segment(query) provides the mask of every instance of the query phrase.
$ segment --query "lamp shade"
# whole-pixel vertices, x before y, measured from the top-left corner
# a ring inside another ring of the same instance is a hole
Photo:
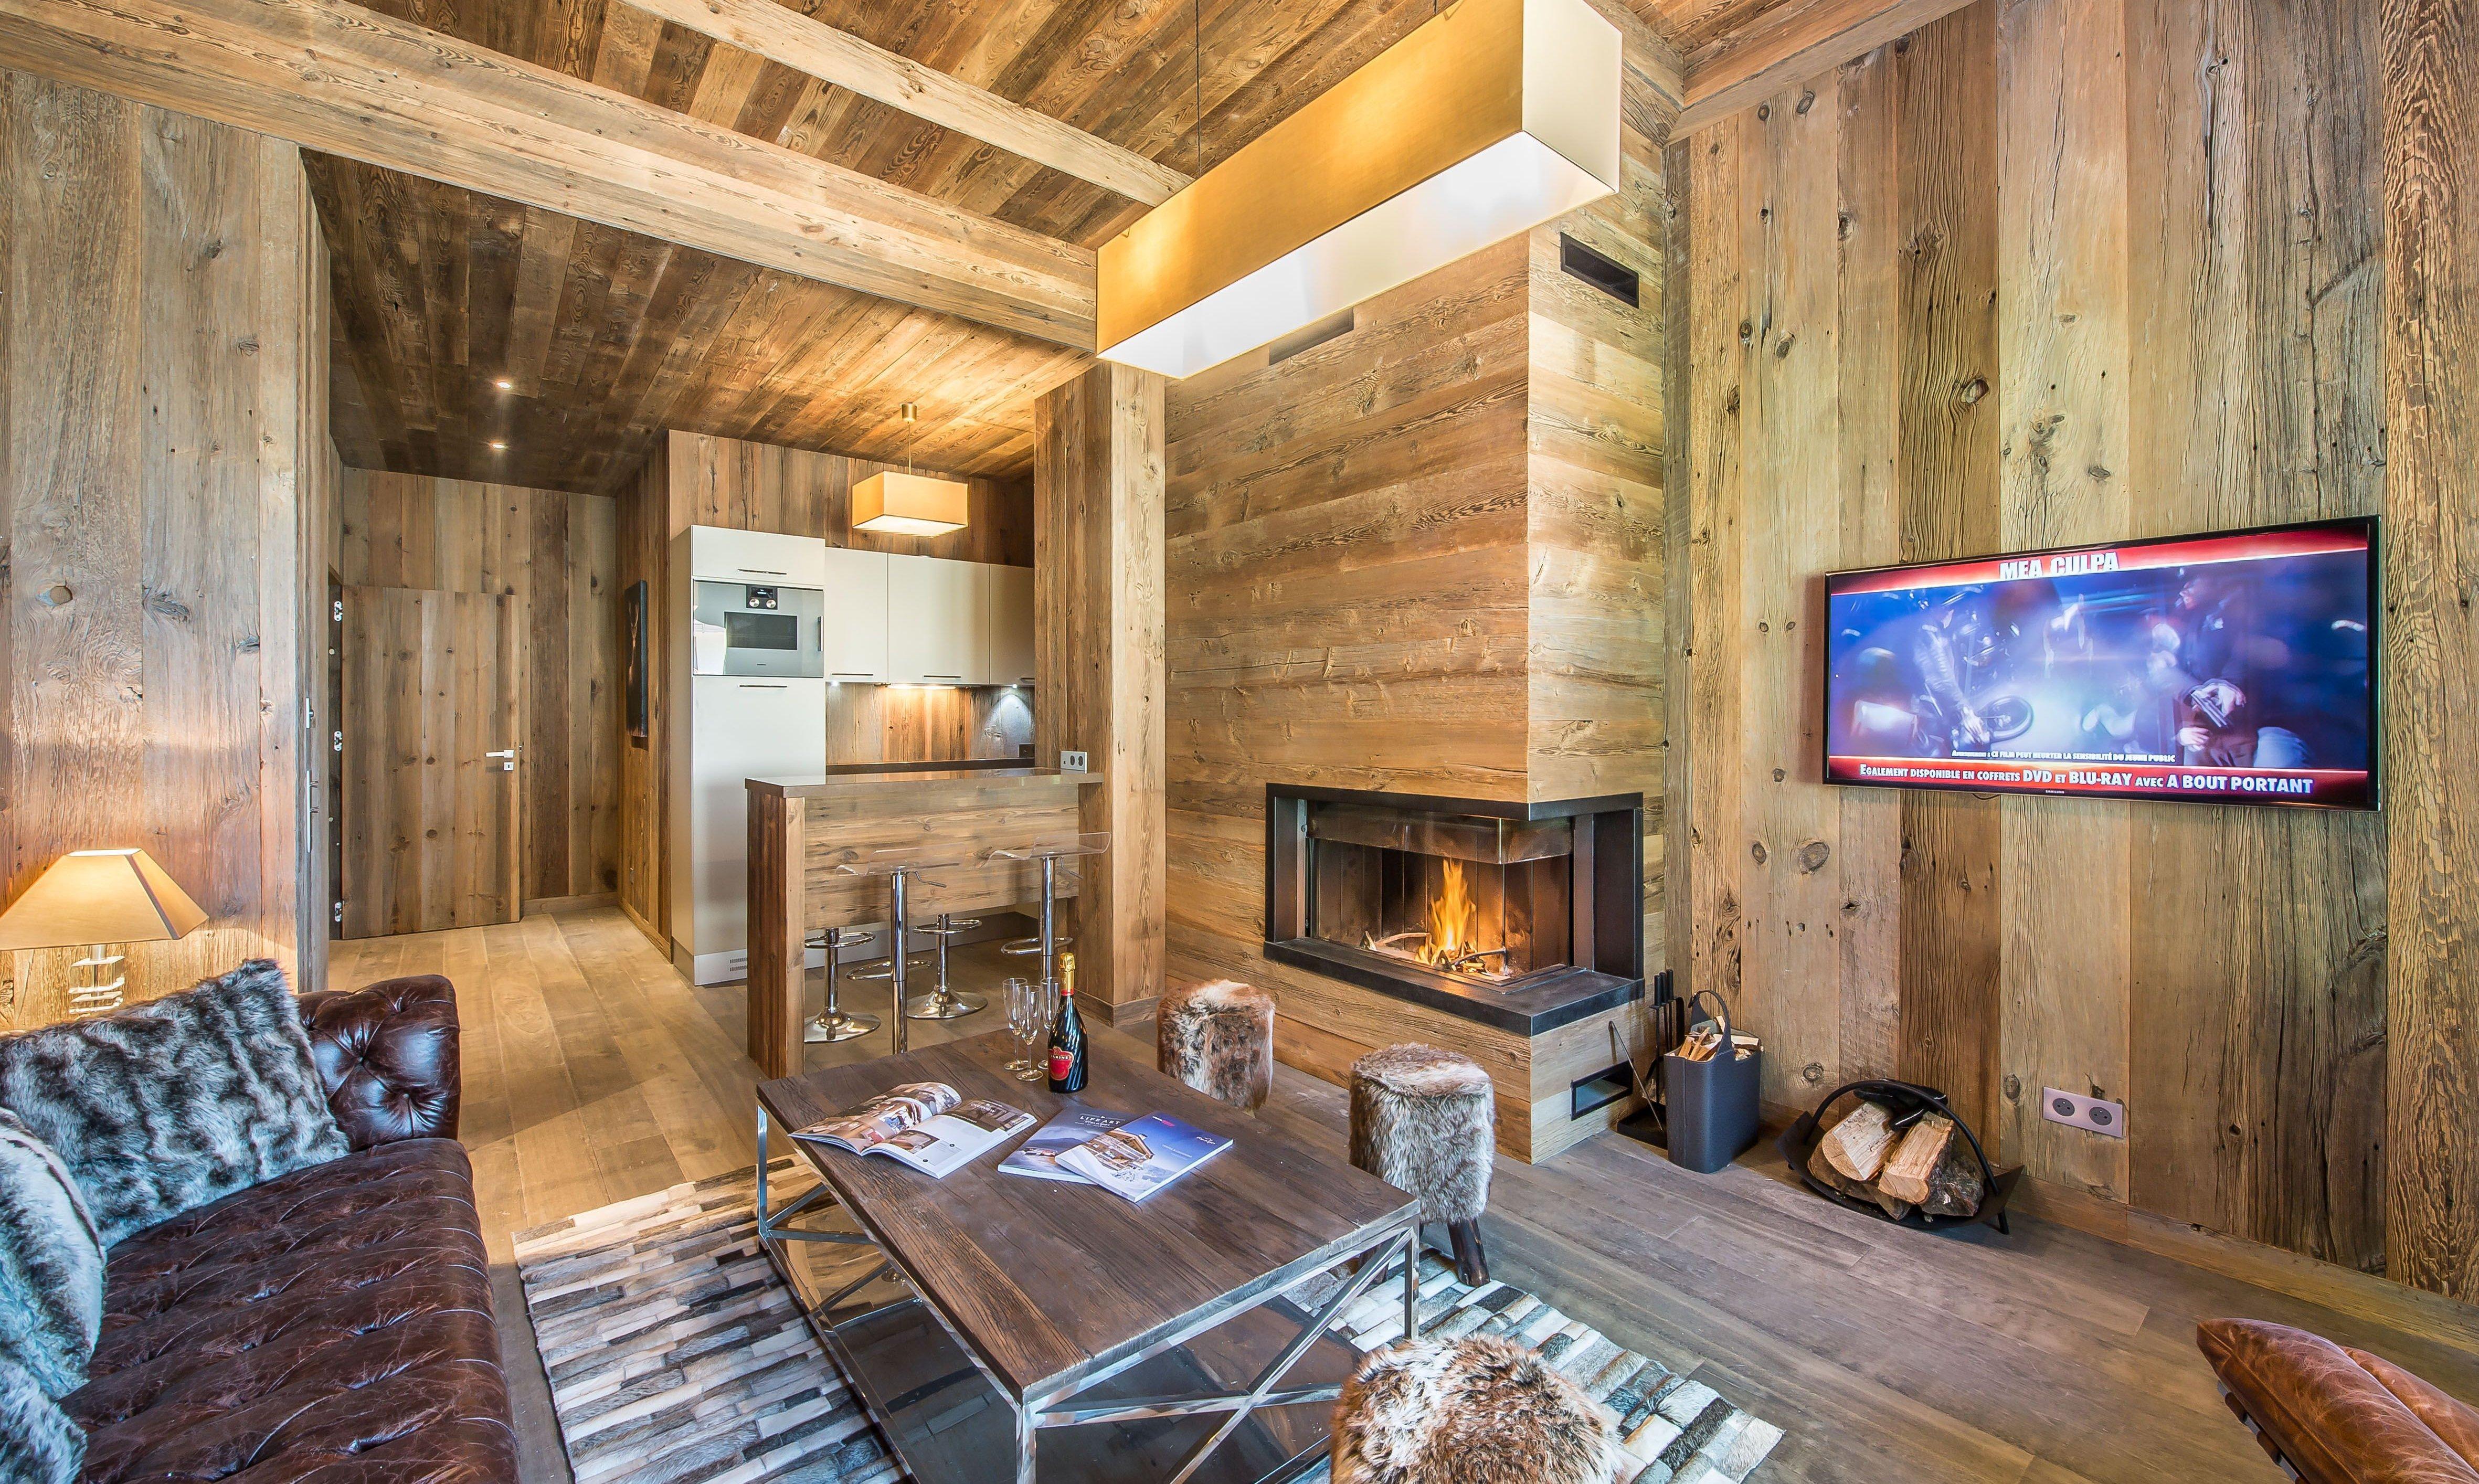
[[[1585,0],[1459,0],[1344,80],[1233,154],[1099,249],[1097,312],[1100,357],[1180,378],[1197,372],[1613,192],[1620,182],[1621,40],[1616,28]]]
[[[964,527],[969,523],[968,486],[962,482],[891,471],[873,474],[854,487],[852,497],[852,527],[885,534],[937,537]]]
[[[207,915],[142,849],[76,851],[60,857],[0,917],[0,951],[178,939],[204,923]]]

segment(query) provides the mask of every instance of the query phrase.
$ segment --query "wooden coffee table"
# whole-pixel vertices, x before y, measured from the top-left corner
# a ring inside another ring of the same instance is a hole
[[[1135,1115],[1159,1111],[1235,1139],[1234,1147],[1139,1206],[1097,1188],[997,1173],[1016,1139],[938,1181],[886,1160],[792,1140],[822,1184],[793,1202],[769,1205],[769,1141],[906,1082],[935,1081],[1050,1118],[1063,1100],[1005,1071],[1015,1043],[1003,1032],[762,1085],[756,1089],[760,1240],[909,1471],[922,1484],[972,1481],[1281,1481],[1303,1473],[1324,1454],[1331,1405],[1359,1355],[1327,1328],[1396,1259],[1416,1252],[1418,1203],[1400,1190],[1158,1073],[1101,1036],[1090,1040],[1091,1081],[1075,1102]],[[1301,1303],[1291,1292],[1350,1258],[1369,1258],[1342,1288]],[[1401,1283],[1408,1331],[1418,1304],[1418,1264],[1406,1261]]]

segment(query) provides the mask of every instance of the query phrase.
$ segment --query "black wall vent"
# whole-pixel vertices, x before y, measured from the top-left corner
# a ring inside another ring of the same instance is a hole
[[[1560,237],[1560,263],[1563,270],[1631,307],[1639,307],[1639,279],[1635,271],[1562,233]]]
[[[1351,331],[1355,326],[1355,311],[1348,308],[1338,314],[1316,321],[1273,342],[1268,348],[1268,365],[1276,364]]]

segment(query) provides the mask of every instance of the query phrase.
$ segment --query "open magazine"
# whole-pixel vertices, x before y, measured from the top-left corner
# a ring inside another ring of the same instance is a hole
[[[939,1179],[1033,1124],[1033,1115],[1010,1106],[984,1099],[963,1100],[957,1089],[944,1083],[903,1084],[847,1113],[795,1131],[796,1138],[832,1145],[862,1155],[882,1155]]]
[[[1038,1179],[1082,1184],[1093,1183],[1081,1175],[1060,1166],[1060,1156],[1098,1135],[1113,1131],[1129,1120],[1126,1114],[1081,1106],[1071,1101],[1035,1135],[1005,1159],[998,1167],[1001,1172]]]
[[[1058,1156],[1058,1165],[1132,1201],[1143,1201],[1231,1146],[1232,1141],[1157,1112],[1093,1137]]]

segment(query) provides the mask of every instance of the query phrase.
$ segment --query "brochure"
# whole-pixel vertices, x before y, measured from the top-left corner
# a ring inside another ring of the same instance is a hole
[[[1132,1201],[1143,1201],[1229,1147],[1232,1141],[1157,1112],[1092,1138],[1059,1156],[1060,1166]]]
[[[1081,1106],[1071,1101],[1042,1128],[999,1164],[1000,1172],[1066,1183],[1092,1184],[1085,1177],[1059,1165],[1060,1156],[1096,1136],[1118,1128],[1128,1121],[1125,1114]]]
[[[939,1179],[1033,1124],[1032,1114],[1007,1105],[984,1099],[964,1100],[954,1087],[941,1083],[903,1084],[845,1113],[796,1131],[794,1137],[831,1145],[863,1155],[882,1155]]]

